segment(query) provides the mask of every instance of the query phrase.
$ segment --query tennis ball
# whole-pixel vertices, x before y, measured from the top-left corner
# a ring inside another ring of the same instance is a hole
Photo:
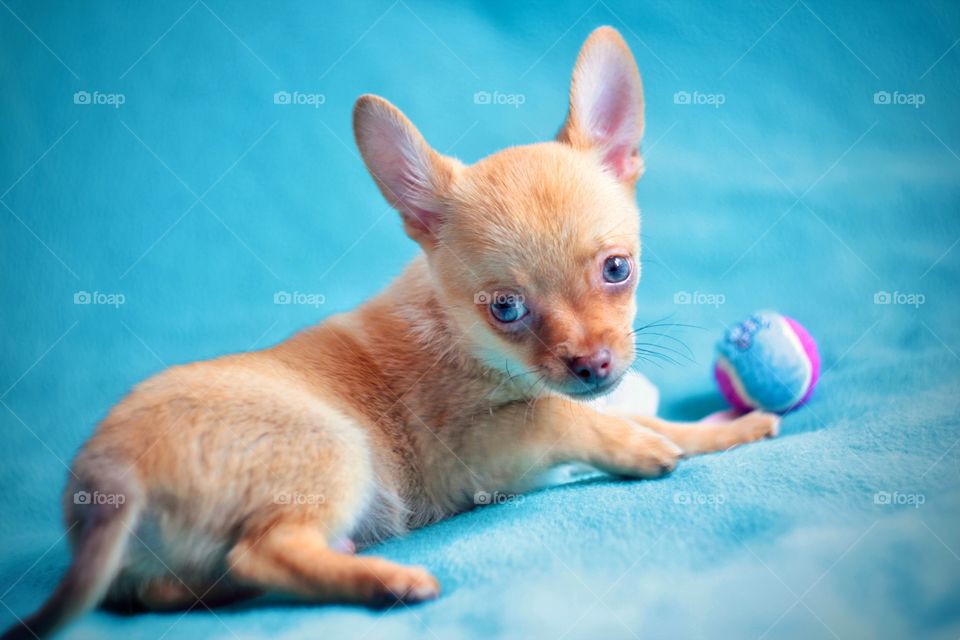
[[[810,335],[796,320],[772,311],[760,311],[728,329],[718,343],[714,374],[720,391],[733,408],[743,411],[758,409],[784,413],[804,403],[812,393],[820,374],[820,360],[816,344]]]

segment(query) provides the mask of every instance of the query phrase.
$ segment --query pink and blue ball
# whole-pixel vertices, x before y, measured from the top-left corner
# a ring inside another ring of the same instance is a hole
[[[772,311],[761,311],[728,329],[717,345],[717,358],[713,371],[720,391],[732,407],[741,411],[760,409],[781,413],[786,412],[806,402],[812,393],[820,374],[820,360],[816,344],[810,335],[796,320]]]

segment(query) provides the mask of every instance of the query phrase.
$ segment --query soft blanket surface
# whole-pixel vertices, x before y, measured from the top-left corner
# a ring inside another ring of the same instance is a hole
[[[169,365],[267,345],[375,294],[415,253],[357,157],[350,130],[351,102],[363,92],[380,93],[402,108],[437,149],[471,162],[504,146],[551,138],[565,115],[569,75],[578,48],[591,29],[605,23],[619,28],[638,58],[646,93],[645,175],[638,188],[645,249],[638,323],[667,318],[663,331],[687,344],[696,362],[649,361],[642,369],[661,389],[663,415],[693,420],[724,406],[710,376],[711,348],[724,326],[757,309],[774,308],[801,321],[819,341],[824,371],[811,403],[785,418],[780,439],[684,462],[662,481],[627,482],[598,475],[474,511],[367,551],[430,568],[444,586],[438,602],[383,611],[301,605],[273,599],[225,610],[128,617],[93,612],[64,631],[67,638],[356,638],[957,637],[960,633],[960,329],[956,287],[960,273],[960,118],[960,10],[955,2],[852,2],[775,0],[771,3],[418,1],[351,3],[197,1],[56,3],[4,0],[0,9],[0,150],[0,423],[5,440],[0,448],[0,625],[31,612],[53,588],[69,561],[60,518],[60,496],[70,460],[104,414],[133,384]],[[278,292],[299,293],[300,304],[274,304]],[[279,92],[308,96],[287,105]]]

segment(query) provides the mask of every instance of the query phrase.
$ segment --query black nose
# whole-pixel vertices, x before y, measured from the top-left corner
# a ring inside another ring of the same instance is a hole
[[[568,365],[573,375],[579,380],[588,385],[594,385],[604,381],[609,377],[612,367],[612,355],[609,349],[605,348],[601,348],[592,354],[584,356],[578,356],[570,359]]]

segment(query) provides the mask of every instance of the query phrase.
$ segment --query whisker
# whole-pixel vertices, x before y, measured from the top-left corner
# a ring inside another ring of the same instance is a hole
[[[522,424],[522,428],[526,428],[529,419],[529,415],[532,410],[539,399],[538,397],[531,395],[531,398],[527,402],[527,407],[524,411],[524,415]],[[542,375],[534,384],[534,386],[544,379],[546,375]],[[532,386],[529,392],[532,394],[533,386]]]
[[[689,324],[669,322],[672,314],[635,328],[630,333],[634,338],[636,351],[642,361],[660,366],[657,360],[681,366],[685,363],[695,364],[697,363],[694,353],[683,340],[656,329],[685,328],[705,329],[703,327]],[[671,341],[678,347],[657,342],[640,341],[644,338],[652,338],[655,337]],[[685,362],[679,362],[668,354],[673,354]]]
[[[507,373],[507,377],[503,379],[492,389],[487,393],[484,399],[488,399],[502,387],[517,378],[524,375],[533,374],[539,370],[536,367],[511,375],[509,371],[509,362],[505,360],[504,369]]]
[[[506,382],[509,382],[519,377],[536,373],[539,370],[536,368],[533,368],[526,370],[511,376],[507,378]]]
[[[631,334],[638,337],[641,336],[653,336],[668,339],[687,349],[689,352],[689,347],[685,342],[678,338],[674,336],[668,334],[655,332],[631,332]]]
[[[651,364],[655,366],[660,369],[663,369],[663,366],[659,363],[652,360],[642,355],[638,355],[634,362],[631,364],[630,369],[638,373],[643,373],[639,366],[641,362]]]
[[[638,328],[638,330],[642,330],[652,325],[663,322],[663,321],[668,320],[674,315],[670,314],[668,315],[653,321],[647,325],[644,325]]]
[[[534,390],[539,383],[545,380],[545,374],[539,377],[535,382],[531,384],[530,388],[528,389],[528,393],[532,395],[534,394]]]
[[[648,350],[640,349],[639,353],[650,358],[655,358],[663,361],[668,362],[677,366],[681,366],[681,363],[669,356],[665,354],[660,353]]]
[[[655,344],[657,343],[635,342],[635,346],[640,347],[646,347],[650,349],[661,349],[674,354],[692,364],[696,364],[696,360],[693,356],[677,350],[665,345]]]
[[[636,328],[632,330],[632,333],[641,333],[649,329],[653,328],[670,327],[689,328],[703,330],[707,328],[702,326],[682,323],[664,323],[661,322],[657,323],[653,323]]]
[[[694,328],[704,330],[706,327],[681,323],[672,323],[664,322],[673,317],[674,314],[670,314],[666,316],[653,321],[645,325],[643,325],[634,329],[635,332],[645,330],[651,328],[677,326],[675,327]]]

